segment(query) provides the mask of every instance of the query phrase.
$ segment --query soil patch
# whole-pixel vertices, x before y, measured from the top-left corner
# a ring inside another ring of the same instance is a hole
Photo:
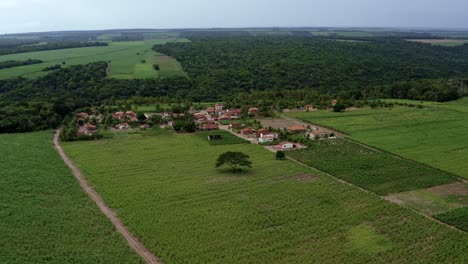
[[[169,60],[173,59],[171,58],[173,57],[167,56],[163,55],[165,56],[156,56],[156,59],[164,61]]]
[[[290,177],[293,179],[300,181],[309,182],[318,180],[319,178],[320,177],[308,174],[299,174],[301,175],[297,175]]]
[[[444,196],[457,195],[468,196],[468,183],[458,182],[456,183],[450,184],[437,186],[429,188],[428,189],[430,192]]]

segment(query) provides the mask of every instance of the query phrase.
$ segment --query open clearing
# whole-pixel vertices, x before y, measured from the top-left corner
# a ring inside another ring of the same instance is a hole
[[[335,113],[330,111],[296,112],[287,113],[288,116],[334,128],[347,133],[352,138],[361,142],[428,164],[432,166],[458,175],[468,179],[468,117],[468,98],[464,98],[457,101],[437,104],[437,108],[433,108],[435,103],[427,102],[420,103],[425,107],[421,109],[414,107],[396,107],[392,109],[385,108],[373,109],[368,108],[351,110],[341,113]],[[402,103],[420,104],[416,101],[397,100]]]
[[[0,144],[2,152],[0,159],[0,263],[142,263],[141,259],[128,247],[124,239],[114,229],[111,223],[85,195],[72,175],[52,146],[52,132],[40,132],[25,134],[0,134]]]
[[[129,228],[135,234],[166,263],[315,263],[367,263],[371,262],[400,263],[404,262],[463,263],[468,257],[468,236],[380,198],[338,181],[320,172],[301,166],[291,161],[277,161],[272,153],[255,144],[234,144],[233,140],[227,139],[226,144],[210,145],[203,135],[191,134],[147,136],[124,134],[113,139],[87,142],[71,142],[62,144],[67,153],[82,170],[89,181]],[[216,170],[214,166],[217,156],[226,151],[241,151],[249,155],[254,163],[253,168],[242,174],[232,174],[228,169]],[[372,250],[362,250],[362,245],[373,245]]]
[[[109,46],[66,49],[34,52],[6,55],[0,56],[0,61],[15,60],[39,59],[45,62],[43,63],[0,70],[0,79],[4,79],[18,77],[34,78],[50,73],[41,71],[46,67],[60,64],[64,67],[81,64],[85,64],[98,61],[111,61],[109,71],[109,77],[114,78],[128,79],[139,78],[155,78],[159,76],[166,77],[176,75],[185,75],[178,62],[174,59],[159,60],[160,54],[151,49],[156,44],[162,44],[170,42],[187,42],[187,39],[176,39],[158,39],[142,41],[124,42],[110,42]],[[153,64],[160,64],[161,71],[158,72],[153,69]]]

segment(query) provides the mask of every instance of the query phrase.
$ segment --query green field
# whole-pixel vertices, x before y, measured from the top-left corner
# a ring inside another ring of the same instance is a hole
[[[156,44],[161,44],[169,42],[186,42],[186,39],[169,39],[156,39],[143,41],[125,42],[110,42],[109,46],[66,49],[25,53],[6,55],[0,56],[0,61],[15,60],[40,59],[45,63],[18,67],[0,70],[0,79],[11,78],[21,76],[28,78],[35,78],[49,73],[41,71],[46,67],[64,63],[63,67],[100,61],[111,61],[109,69],[109,77],[126,79],[139,78],[167,77],[177,75],[186,76],[176,59],[168,58],[161,60],[162,56],[151,49]],[[159,64],[161,69],[158,73],[153,68],[153,64]]]
[[[124,238],[117,233],[109,220],[102,214],[94,203],[88,198],[52,146],[52,132],[40,132],[27,134],[0,134],[1,156],[0,154],[0,263],[142,263],[139,257],[128,247]]]
[[[135,234],[166,263],[377,263],[463,263],[468,257],[468,236],[380,198],[342,183],[318,171],[301,166],[291,161],[277,161],[272,153],[257,145],[247,144],[210,145],[203,135],[178,134],[153,136],[132,135],[101,141],[63,143],[64,149],[82,170],[90,182]],[[227,169],[214,169],[217,156],[226,151],[241,151],[249,155],[253,162],[253,168],[241,174],[233,174]]]
[[[398,107],[391,109],[386,108],[372,109],[366,108],[346,111],[342,113],[335,113],[330,111],[300,112],[288,113],[288,116],[314,123],[336,128],[349,134],[351,138],[359,141],[430,165],[443,170],[454,173],[468,179],[468,98],[464,98],[457,101],[445,103],[438,103],[436,109],[433,102],[426,102],[420,103],[425,107],[421,109],[414,107]],[[416,101],[400,100],[400,103],[420,104]]]
[[[463,207],[465,208],[459,208],[452,211],[437,215],[436,218],[440,219],[440,220],[455,226],[467,232],[468,232],[468,207]]]
[[[331,141],[320,141],[303,150],[294,151],[288,154],[292,158],[331,174],[365,189],[384,195],[434,186],[456,182],[457,178],[445,172],[421,164],[410,160],[398,158],[384,152],[376,151],[347,140],[333,140]]]

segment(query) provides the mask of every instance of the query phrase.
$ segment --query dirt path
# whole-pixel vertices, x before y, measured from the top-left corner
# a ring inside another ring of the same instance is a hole
[[[78,181],[81,187],[92,200],[96,203],[99,208],[109,219],[114,225],[118,232],[120,232],[127,241],[130,247],[146,261],[146,263],[155,264],[162,264],[162,262],[150,251],[135,237],[121,221],[118,217],[116,213],[108,206],[100,196],[89,184],[81,172],[68,157],[64,152],[62,148],[59,143],[59,138],[60,130],[57,130],[55,134],[53,142],[56,149],[67,166],[71,169],[73,174]]]

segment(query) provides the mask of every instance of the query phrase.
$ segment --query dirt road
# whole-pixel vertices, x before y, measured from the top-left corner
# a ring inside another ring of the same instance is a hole
[[[162,264],[162,262],[150,251],[135,237],[121,221],[118,217],[116,213],[108,206],[100,196],[89,184],[81,172],[68,157],[64,152],[62,148],[59,143],[59,138],[60,130],[57,130],[55,134],[53,142],[56,149],[66,164],[70,169],[82,188],[91,199],[96,203],[99,208],[109,219],[114,225],[118,232],[120,232],[127,241],[130,247],[146,261],[146,263],[155,264]]]

